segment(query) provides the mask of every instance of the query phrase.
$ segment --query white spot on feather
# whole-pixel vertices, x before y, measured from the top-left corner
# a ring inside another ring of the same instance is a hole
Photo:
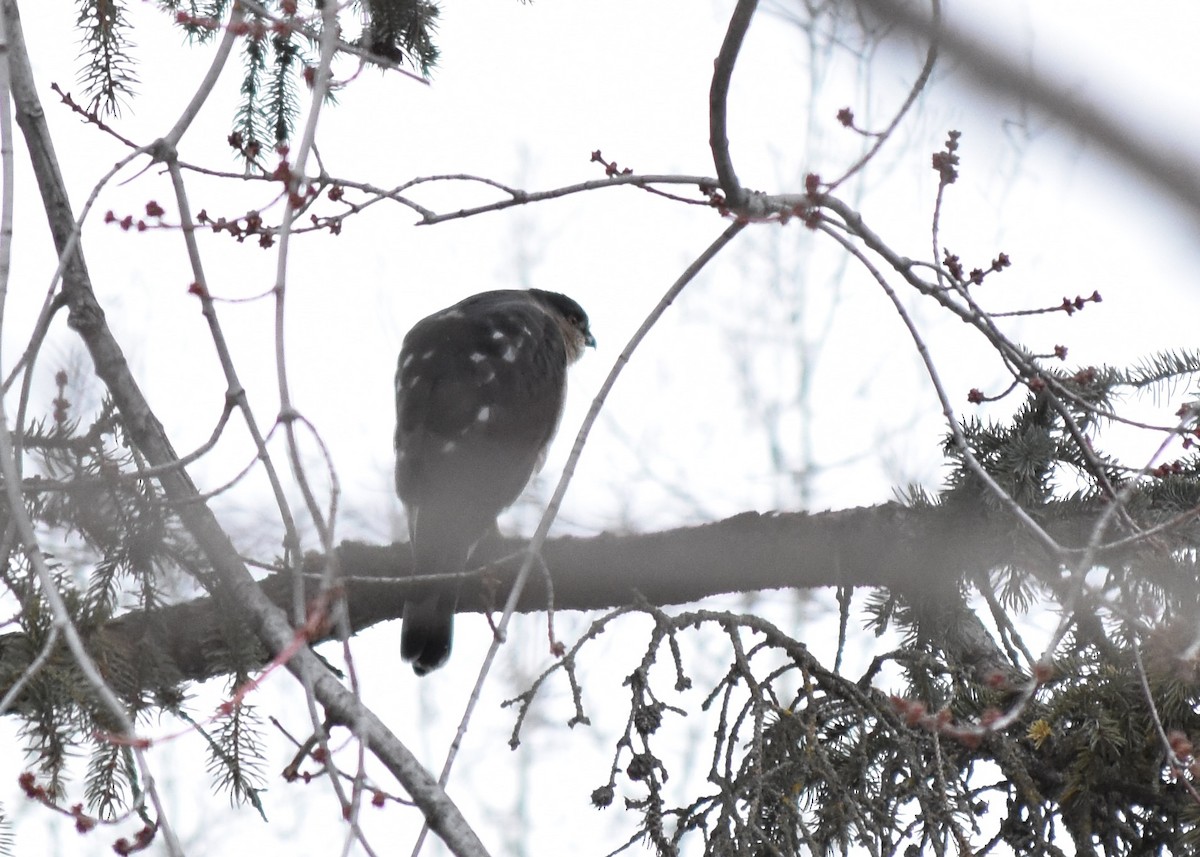
[[[479,410],[476,416],[476,422],[485,423],[490,420],[490,406],[482,406]]]
[[[401,369],[407,368],[412,362],[414,358],[414,354],[411,352],[405,355],[401,363]]]
[[[480,352],[472,352],[469,357],[472,362],[477,363],[482,362],[487,359],[486,355]]]
[[[505,332],[499,329],[494,329],[491,334],[491,338],[495,340],[505,339],[507,335]]]
[[[435,353],[435,349],[429,349],[421,354],[421,359],[426,360],[430,359]]]
[[[451,440],[445,443],[441,448],[441,453],[448,453],[453,451],[457,446],[457,441]]]
[[[509,343],[501,358],[506,362],[512,363],[516,360],[518,353],[518,349],[513,345]]]

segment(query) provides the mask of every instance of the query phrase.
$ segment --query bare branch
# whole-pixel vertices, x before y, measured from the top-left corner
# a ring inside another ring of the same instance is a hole
[[[743,221],[735,221],[692,262],[671,286],[639,327],[615,361],[582,423],[555,490],[529,543],[520,569],[506,600],[501,618],[495,627],[494,639],[485,657],[474,687],[447,755],[439,781],[445,786],[474,710],[481,696],[483,686],[499,648],[506,640],[507,629],[534,566],[542,562],[541,551],[551,526],[556,518],[590,433],[617,379],[634,352],[673,301],[696,276],[747,224]],[[414,848],[414,856],[419,852],[424,834],[423,830]]]
[[[606,610],[640,601],[658,607],[687,604],[712,595],[786,588],[885,587],[925,600],[956,591],[960,582],[998,568],[1045,568],[1044,551],[1005,515],[985,516],[973,507],[911,509],[887,503],[879,506],[820,513],[746,513],[715,523],[648,534],[557,538],[546,541],[540,553],[554,576],[556,611]],[[120,652],[151,644],[171,664],[175,680],[205,680],[221,674],[229,665],[205,648],[230,610],[227,593],[218,594],[148,612],[130,612],[96,630],[104,645]],[[337,566],[342,570],[348,622],[353,633],[401,616],[405,597],[412,587],[410,550],[405,542],[383,547],[345,541],[338,549]],[[457,610],[462,613],[488,613],[507,594],[521,567],[528,538],[510,538],[484,542],[477,551],[483,569],[462,579]],[[1101,507],[1088,512],[1067,504],[1042,510],[1058,543],[1085,550]],[[291,571],[272,573],[255,588],[265,600],[284,608],[292,599]],[[0,662],[18,667],[34,658],[22,634],[0,635]],[[1143,550],[1140,568],[1148,580],[1173,574],[1170,557]],[[522,593],[514,609],[520,613],[545,610],[545,594],[533,587]],[[313,557],[307,592],[317,595],[324,559]],[[1096,555],[1097,563],[1128,557],[1129,545]],[[257,662],[264,665],[272,657],[264,647]],[[332,629],[313,643],[337,638]]]
[[[659,184],[694,185],[705,195],[719,186],[719,182],[711,177],[655,174],[624,174],[579,183],[545,191],[529,192],[503,186],[491,181],[472,176],[458,175],[431,176],[414,179],[382,195],[395,198],[409,206],[418,209],[423,216],[418,225],[431,225],[451,220],[461,219],[492,211],[499,211],[516,206],[539,202],[603,188],[630,185],[645,189]],[[501,189],[510,195],[509,199],[443,213],[428,212],[399,196],[402,191],[420,184],[440,181],[481,181]],[[352,182],[345,186],[355,186]]]
[[[42,593],[52,612],[54,633],[50,634],[47,645],[18,681],[27,680],[43,663],[59,633],[63,636],[76,664],[98,699],[119,726],[124,736],[132,740],[135,733],[134,723],[125,707],[102,675],[71,618],[70,612],[49,568],[21,493],[21,479],[17,448],[9,428],[4,399],[0,395],[0,466],[9,510],[25,553],[36,572]],[[10,96],[12,68],[27,60],[15,7],[0,10],[0,44],[8,61],[0,64],[0,152],[3,158],[3,196],[0,202],[0,320],[7,300],[14,202],[13,186],[12,107]],[[174,857],[183,857],[183,851],[160,795],[143,748],[133,744],[132,749],[143,789],[155,809],[157,829],[162,831],[168,853]],[[11,689],[4,697],[11,698]]]
[[[863,155],[840,177],[828,185],[827,189],[831,192],[861,170],[865,165],[871,161],[890,138],[928,83],[936,64],[938,44],[936,38],[932,38],[924,63],[906,98],[886,128],[875,135],[875,141]],[[940,23],[941,13],[940,0],[933,0],[933,15],[931,26],[935,34]]]
[[[400,74],[414,81],[428,86],[431,82],[424,77],[415,73],[398,63],[373,53],[366,49],[343,41],[339,38],[336,42],[338,52],[359,57],[362,61]],[[305,25],[295,18],[281,18],[275,15],[261,3],[254,0],[240,0],[240,3],[248,8],[260,17],[284,28],[294,28],[313,42],[318,43],[322,42],[322,34],[310,26]]]
[[[174,125],[160,142],[172,153],[210,95],[227,61],[237,37],[236,33],[245,16],[243,4],[235,2],[225,27],[223,35],[208,71]]]
[[[939,373],[920,331],[897,294],[880,272],[852,242],[835,229],[823,224],[821,229],[861,262],[871,274],[891,301],[895,310],[909,332],[935,389],[944,417],[964,461],[973,473],[1011,513],[1019,521],[1036,537],[1050,555],[1057,560],[1063,553],[1062,548],[1030,514],[1011,496],[1002,488],[977,459],[966,440],[942,382]]]
[[[744,39],[757,6],[757,0],[738,0],[714,66],[714,72],[710,88],[709,111],[710,147],[713,153],[715,168],[726,198],[726,203],[731,211],[740,212],[745,203],[746,194],[737,177],[729,150],[729,142],[727,134],[727,102],[730,83],[734,67]]]
[[[69,325],[80,335],[92,356],[97,372],[121,412],[130,437],[154,467],[168,465],[179,459],[138,385],[95,297],[82,254],[73,239],[75,224],[20,32],[15,2],[4,5],[10,28],[10,59],[18,120],[31,156],[55,244],[65,258],[63,290],[69,311]],[[371,711],[355,699],[307,646],[300,646],[287,665],[290,672],[311,688],[332,721],[345,724],[355,732],[413,796],[435,830],[455,855],[481,855],[487,852],[460,812],[412,755]],[[272,654],[289,649],[296,637],[281,610],[264,596],[206,503],[196,502],[199,495],[187,472],[169,467],[158,478],[168,498],[178,504],[180,519],[201,548],[236,605],[244,609],[251,626]]]
[[[280,399],[280,420],[283,425],[293,478],[299,486],[311,519],[320,537],[323,553],[330,559],[326,564],[326,582],[333,577],[336,559],[333,549],[334,517],[324,518],[301,461],[295,426],[299,416],[292,404],[287,370],[285,340],[285,308],[287,269],[292,238],[292,224],[298,212],[305,204],[307,187],[302,177],[308,155],[313,149],[321,109],[329,93],[331,77],[331,65],[340,33],[338,21],[339,6],[329,3],[321,11],[320,54],[314,77],[308,114],[294,158],[294,170],[287,178],[284,212],[279,235],[274,293],[275,303],[275,346],[277,385]],[[314,689],[309,681],[305,680],[306,701],[314,733],[326,758],[331,757],[324,726],[317,710]],[[344,812],[356,820],[360,802],[360,791],[355,787],[348,798],[336,773],[331,768],[328,778]],[[293,618],[296,623],[301,623],[308,604],[298,569],[293,568]],[[299,559],[301,548],[296,530],[292,527],[288,532],[287,552],[290,558]],[[335,509],[337,483],[333,481]],[[352,692],[357,700],[357,686],[352,686]],[[356,828],[356,821],[351,823],[351,832]]]

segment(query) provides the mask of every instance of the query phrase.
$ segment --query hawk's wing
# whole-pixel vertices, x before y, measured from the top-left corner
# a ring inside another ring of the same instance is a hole
[[[408,510],[419,564],[423,540],[466,542],[467,551],[487,531],[500,511],[515,501],[533,473],[557,427],[565,397],[566,354],[561,333],[554,321],[523,291],[497,291],[474,296],[419,322],[405,338],[397,373],[396,486]],[[438,533],[422,532],[421,520],[437,520]]]

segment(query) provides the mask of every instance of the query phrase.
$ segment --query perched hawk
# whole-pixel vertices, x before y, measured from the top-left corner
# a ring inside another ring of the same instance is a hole
[[[396,488],[407,514],[416,575],[455,575],[464,571],[475,544],[492,528],[499,513],[514,502],[542,463],[564,408],[567,366],[579,358],[585,346],[595,346],[585,311],[573,300],[558,293],[534,289],[492,291],[474,295],[417,323],[404,338],[396,379]],[[434,593],[405,601],[400,654],[420,676],[440,667],[449,656],[458,584],[441,584]]]

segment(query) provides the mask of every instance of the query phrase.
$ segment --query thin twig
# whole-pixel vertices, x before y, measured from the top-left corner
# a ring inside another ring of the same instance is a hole
[[[355,56],[366,62],[381,68],[397,72],[414,81],[429,86],[430,81],[397,63],[373,53],[366,49],[343,41],[339,38],[335,44],[337,51]],[[247,7],[257,16],[281,27],[295,30],[314,42],[319,43],[323,40],[324,34],[318,32],[295,18],[282,18],[277,16],[256,0],[239,0],[241,4]],[[346,4],[333,4],[337,6]]]
[[[102,189],[129,164],[146,153],[149,147],[143,147],[120,160],[96,183],[75,222],[65,248],[59,255],[58,262],[31,337],[20,359],[5,383],[5,391],[22,369],[24,373],[15,421],[13,427],[19,467],[20,461],[19,456],[24,436],[23,428],[33,381],[33,368],[49,330],[50,322],[60,305],[56,296],[57,287],[80,239],[83,224],[86,220]]]
[[[207,279],[195,237],[196,231],[188,197],[179,166],[171,159],[167,165],[174,189],[182,226],[182,231],[195,283],[194,291],[199,297],[203,314],[209,327],[210,337],[215,347],[227,384],[227,400],[235,402],[244,419],[259,458],[263,464],[278,509],[287,532],[295,532],[296,527],[282,482],[266,447],[266,440],[250,407],[245,389],[242,385],[207,286]],[[188,500],[196,499],[194,494]],[[173,464],[177,457],[172,457]]]
[[[21,481],[16,446],[8,425],[4,397],[0,394],[0,464],[10,517],[14,520],[18,535],[28,559],[35,571],[53,618],[53,627],[63,635],[77,667],[128,738],[133,739],[136,728],[124,705],[105,680],[74,625],[68,608],[54,581],[21,493]],[[14,202],[13,185],[12,107],[10,91],[17,91],[11,81],[13,65],[26,66],[27,62],[16,4],[0,7],[0,51],[4,59],[0,64],[0,154],[3,160],[3,192],[0,198],[0,333],[8,289]],[[158,829],[162,831],[168,853],[175,857],[183,857],[183,850],[171,824],[143,749],[135,745],[132,750],[144,792],[154,806]]]
[[[74,218],[31,71],[12,4],[5,4],[10,16],[10,58],[18,117],[39,184],[49,225],[61,258],[65,258],[63,288],[71,323],[91,354],[99,377],[126,421],[130,439],[154,467],[170,463],[178,458],[131,372],[121,350],[106,323],[77,244],[72,247]],[[348,725],[397,780],[407,789],[452,853],[461,857],[482,857],[488,852],[454,802],[444,793],[412,754],[369,708],[353,697],[308,646],[295,647],[285,667],[306,686],[310,686],[332,720]],[[180,519],[235,602],[244,608],[251,627],[272,655],[292,648],[296,632],[249,574],[235,547],[206,504],[189,502],[198,492],[185,470],[171,469],[158,478],[168,499],[178,507]]]
[[[225,26],[223,34],[208,70],[196,88],[191,98],[171,129],[160,141],[170,152],[174,151],[203,106],[207,101],[223,70],[237,38],[236,34],[244,18],[243,3],[235,2]]]
[[[747,224],[739,219],[726,228],[719,237],[692,262],[666,292],[655,307],[644,320],[615,361],[583,420],[554,492],[529,543],[526,556],[509,593],[491,645],[486,653],[475,684],[446,757],[439,780],[442,785],[446,784],[492,664],[500,647],[505,641],[508,626],[522,592],[537,561],[551,525],[556,517],[591,431],[617,379],[634,352],[675,299],[695,277]],[[425,834],[424,827],[413,849],[414,857],[419,853]]]
[[[323,514],[310,483],[300,455],[295,425],[301,417],[292,404],[288,380],[285,341],[286,281],[294,218],[307,202],[303,172],[309,154],[313,148],[321,109],[328,95],[331,76],[331,64],[339,42],[338,5],[329,3],[323,6],[319,61],[314,76],[309,109],[299,144],[295,149],[293,165],[287,181],[284,212],[280,227],[274,291],[275,301],[274,337],[277,380],[280,403],[279,421],[283,424],[289,461],[293,479],[299,487],[311,520],[318,533],[325,560],[322,593],[330,591],[338,571],[337,560],[333,542],[334,519]],[[293,621],[298,624],[304,621],[308,598],[303,577],[298,573],[301,557],[301,545],[295,528],[288,531],[286,552],[294,558],[292,597]],[[313,687],[305,682],[305,695],[311,723],[327,759],[330,754]],[[331,773],[330,780],[345,815],[356,818],[362,792],[355,788],[347,795],[336,775]],[[331,484],[331,512],[336,510],[338,485],[335,477]],[[352,692],[357,696],[357,686],[352,684]]]
[[[20,696],[25,687],[47,663],[56,650],[60,634],[60,630],[58,624],[53,624],[39,652],[30,664],[23,669],[20,675],[13,683],[0,701],[0,715],[9,713],[9,708]]]
[[[1175,776],[1177,781],[1181,782],[1196,803],[1200,805],[1200,794],[1192,780],[1190,766],[1180,759],[1165,729],[1151,688],[1142,657],[1137,628],[1129,627],[1129,637],[1140,686],[1158,738],[1164,749],[1168,764]]]
[[[976,458],[967,441],[928,348],[919,330],[896,293],[879,270],[856,245],[837,230],[822,222],[818,228],[833,239],[862,264],[885,292],[912,338],[939,400],[945,420],[949,427],[956,447],[960,450],[965,464],[981,481],[1013,516],[1023,524],[1052,557],[1059,558],[1064,551],[1056,540],[1021,507],[994,479]]]
[[[582,182],[545,191],[529,192],[512,189],[489,180],[484,183],[498,187],[510,195],[509,199],[439,214],[431,211],[424,213],[417,225],[430,225],[557,198],[602,188],[631,185],[647,189],[656,184],[692,185],[704,192],[717,189],[719,181],[711,177],[699,176],[653,174],[626,174]],[[478,177],[462,175],[440,175],[423,177],[411,180],[384,194],[414,208],[416,205],[397,195],[404,190],[425,183],[441,181],[484,181]],[[345,183],[347,187],[364,188],[353,183]]]
[[[829,184],[826,188],[831,192],[858,172],[875,157],[878,152],[889,139],[901,121],[915,103],[918,97],[928,84],[936,64],[938,43],[937,34],[941,19],[941,9],[940,0],[933,0],[932,5],[931,33],[929,46],[924,63],[905,100],[887,127],[876,135],[873,145],[840,177]]]
[[[328,3],[324,8],[320,58],[313,85],[310,107],[300,142],[295,151],[291,175],[288,182],[283,220],[279,228],[275,286],[275,349],[277,384],[280,400],[280,419],[284,426],[293,475],[300,487],[311,518],[319,534],[323,548],[328,555],[333,556],[332,530],[333,520],[326,520],[318,505],[301,460],[294,422],[300,418],[292,403],[287,369],[286,350],[286,282],[293,221],[305,197],[304,167],[314,142],[322,105],[326,99],[331,75],[330,66],[339,40],[338,7]],[[303,584],[299,589],[301,596],[300,610],[303,610]],[[300,545],[293,546],[298,553]]]

